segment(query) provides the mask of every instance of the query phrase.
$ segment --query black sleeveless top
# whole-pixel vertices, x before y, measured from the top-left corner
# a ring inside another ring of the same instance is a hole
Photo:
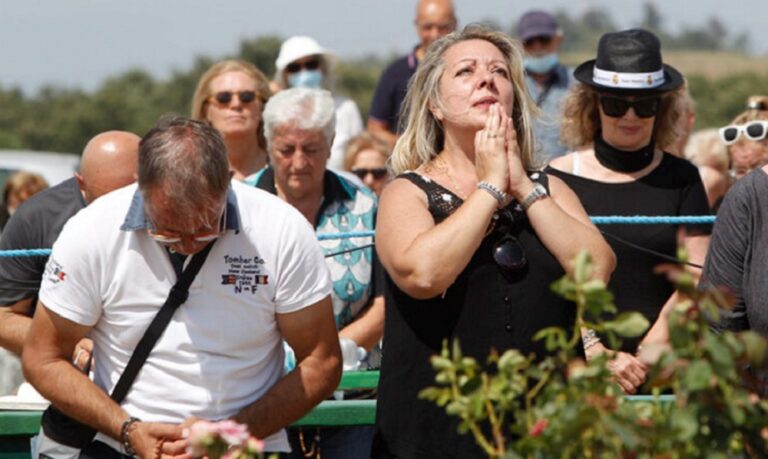
[[[575,193],[590,216],[627,216],[642,215],[651,216],[708,215],[709,210],[706,194],[697,169],[686,160],[664,153],[662,161],[655,169],[645,176],[629,182],[607,183],[572,174],[549,167],[545,171],[563,180]],[[672,258],[676,257],[678,225],[666,224],[649,224],[601,225],[600,227],[617,258],[617,265],[607,286],[613,293],[618,312],[637,311],[644,315],[652,325],[656,321],[663,306],[674,291],[674,286],[663,273],[654,273],[655,267],[668,261],[637,247],[653,250]],[[711,225],[685,225],[687,234],[710,234]],[[622,352],[635,353],[641,338],[623,339]]]
[[[483,365],[492,349],[502,352],[515,347],[525,353],[545,354],[543,343],[532,341],[532,336],[545,327],[558,326],[571,330],[575,319],[575,306],[552,293],[549,285],[564,274],[564,270],[535,234],[519,204],[513,201],[508,208],[517,223],[511,230],[524,249],[528,262],[527,267],[517,278],[509,279],[502,275],[492,256],[492,246],[505,235],[496,230],[487,235],[467,266],[443,295],[427,300],[414,299],[399,289],[388,276],[386,286],[386,306],[385,331],[373,454],[373,458],[482,458],[486,456],[470,434],[462,435],[457,433],[459,418],[448,415],[433,402],[419,399],[418,394],[421,389],[435,384],[435,373],[429,362],[431,356],[440,352],[443,340],[458,338],[464,354],[475,358]],[[462,204],[461,198],[428,178],[410,172],[399,176],[414,183],[427,194],[429,211],[438,225]],[[531,178],[548,188],[547,176],[541,173],[532,173]]]

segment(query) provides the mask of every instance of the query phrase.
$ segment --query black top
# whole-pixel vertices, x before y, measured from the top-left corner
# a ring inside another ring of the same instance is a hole
[[[81,209],[85,207],[85,202],[74,177],[39,193],[23,203],[13,215],[6,226],[0,239],[0,250],[51,248],[66,222]],[[7,306],[27,298],[33,298],[33,308],[47,259],[42,256],[26,257],[0,258],[0,305]]]
[[[418,64],[414,51],[390,64],[383,73],[376,87],[369,112],[369,117],[387,123],[389,130],[394,133],[401,132],[400,110],[407,91],[408,82],[415,72]]]
[[[710,214],[706,194],[697,169],[687,161],[665,153],[660,164],[646,176],[634,181],[622,183],[606,183],[574,175],[548,167],[547,172],[562,179],[576,193],[589,216],[636,216],[697,216]],[[630,246],[624,241],[676,258],[678,225],[664,224],[616,224],[599,226],[617,256],[617,266],[608,285],[615,296],[615,301],[618,311],[639,311],[652,323],[656,320],[662,307],[674,291],[673,285],[661,274],[653,274],[654,267],[668,261]],[[711,230],[711,225],[686,225],[687,234],[708,234]],[[635,353],[639,339],[625,340],[622,351]]]
[[[736,331],[751,330],[768,337],[768,252],[768,175],[761,169],[757,169],[735,183],[725,197],[723,204],[718,213],[701,281],[700,288],[726,287],[737,296],[733,309],[721,311],[720,322],[715,325],[716,329]],[[768,363],[756,373],[760,378],[758,389],[764,396],[768,396]]]
[[[378,458],[476,458],[486,457],[471,435],[458,435],[459,418],[448,415],[433,402],[419,399],[419,390],[435,384],[435,373],[429,361],[431,356],[440,352],[443,340],[458,338],[464,354],[476,358],[482,366],[493,348],[502,352],[514,347],[526,354],[533,352],[543,356],[544,343],[532,341],[532,336],[544,327],[558,326],[571,330],[575,319],[575,306],[551,292],[549,285],[564,274],[564,270],[536,235],[518,204],[514,202],[509,207],[519,224],[512,230],[525,250],[529,267],[516,279],[508,280],[501,274],[492,257],[491,248],[504,235],[495,229],[485,238],[467,266],[443,295],[427,300],[414,299],[399,289],[391,279],[387,279],[385,332],[373,457]],[[430,211],[437,225],[461,205],[461,199],[437,183],[414,173],[406,173],[402,177],[414,183],[426,193]],[[531,176],[547,187],[547,177],[541,173]]]

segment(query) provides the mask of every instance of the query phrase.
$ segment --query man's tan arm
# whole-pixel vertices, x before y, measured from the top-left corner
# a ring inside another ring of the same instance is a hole
[[[84,374],[71,363],[71,357],[76,345],[85,335],[90,328],[68,320],[49,310],[41,302],[36,309],[23,350],[22,361],[25,378],[46,398],[66,414],[101,431],[114,438],[118,438],[122,423],[128,415]]]
[[[339,383],[341,375],[341,356],[330,296],[308,307],[296,312],[277,315],[277,322],[283,337],[294,351],[297,359],[297,367],[273,386],[261,399],[246,407],[235,416],[235,420],[248,425],[251,434],[259,438],[265,438],[300,418],[332,393]]]
[[[17,355],[21,356],[24,341],[28,334],[32,321],[32,306],[33,298],[27,298],[10,305],[0,307],[0,347],[4,348]]]

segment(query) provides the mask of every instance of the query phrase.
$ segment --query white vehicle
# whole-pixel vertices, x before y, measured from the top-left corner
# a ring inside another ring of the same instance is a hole
[[[37,173],[43,176],[50,186],[55,185],[71,177],[78,168],[80,161],[80,156],[73,154],[49,152],[43,152],[24,150],[0,150],[0,190],[3,188],[6,181],[9,176],[18,171],[24,171]]]

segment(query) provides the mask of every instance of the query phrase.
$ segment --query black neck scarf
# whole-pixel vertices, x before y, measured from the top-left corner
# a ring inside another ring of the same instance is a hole
[[[598,130],[595,135],[594,144],[594,149],[596,158],[601,165],[613,171],[627,173],[636,172],[650,165],[654,158],[655,144],[654,139],[646,146],[634,151],[626,151],[617,149],[604,141],[601,130]]]

